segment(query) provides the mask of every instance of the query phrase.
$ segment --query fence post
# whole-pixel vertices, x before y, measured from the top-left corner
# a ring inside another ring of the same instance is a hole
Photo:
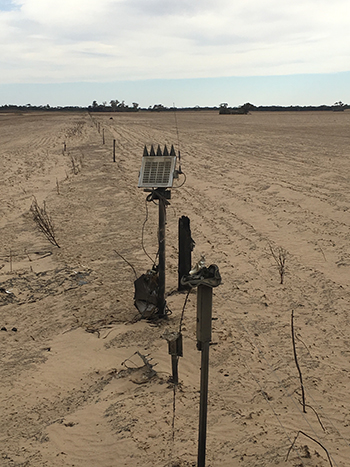
[[[116,141],[117,140],[113,139],[113,162],[116,162]]]
[[[194,246],[194,242],[191,237],[190,223],[190,219],[186,216],[182,216],[179,220],[178,231],[179,252],[178,265],[178,291],[185,290],[191,287],[190,286],[181,284],[181,279],[184,275],[188,275],[188,274],[191,269],[191,253]]]

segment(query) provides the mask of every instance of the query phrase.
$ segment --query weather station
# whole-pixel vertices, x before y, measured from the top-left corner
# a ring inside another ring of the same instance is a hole
[[[140,312],[140,306],[151,306],[151,310],[157,309],[157,318],[163,318],[167,316],[167,307],[165,297],[165,240],[166,208],[170,203],[171,195],[174,179],[178,179],[180,174],[184,175],[181,169],[179,152],[179,170],[176,169],[177,158],[173,144],[169,153],[166,144],[162,152],[159,144],[156,153],[152,144],[149,151],[145,145],[139,177],[138,187],[143,188],[147,195],[146,201],[158,202],[159,212],[158,241],[158,265],[153,264],[153,270],[148,272],[149,276],[144,275],[135,281],[135,303]],[[201,375],[198,447],[197,467],[205,467],[208,399],[209,348],[212,337],[212,288],[221,285],[221,276],[217,265],[212,264],[208,267],[205,266],[205,259],[203,255],[194,268],[185,272],[180,281],[182,286],[188,289],[182,314],[179,331],[169,331],[162,336],[168,341],[168,348],[172,363],[172,381],[174,385],[174,399],[176,393],[175,389],[178,382],[178,359],[183,356],[181,325],[183,314],[188,296],[191,290],[197,287],[197,349],[201,351]],[[194,243],[189,234],[188,243],[191,250]],[[184,182],[176,187],[181,187],[186,180],[186,176]]]
[[[147,195],[147,201],[151,201],[158,202],[159,212],[158,243],[159,243],[158,254],[158,265],[156,269],[158,275],[157,298],[156,303],[158,317],[166,317],[165,284],[165,236],[166,214],[166,207],[170,205],[171,193],[170,189],[172,188],[174,179],[177,179],[182,172],[180,165],[178,171],[176,168],[177,158],[173,144],[169,152],[166,144],[163,151],[159,145],[156,152],[152,144],[149,151],[146,146],[144,148],[141,167],[139,176],[138,187],[143,188]],[[180,161],[180,151],[179,153],[179,163]]]

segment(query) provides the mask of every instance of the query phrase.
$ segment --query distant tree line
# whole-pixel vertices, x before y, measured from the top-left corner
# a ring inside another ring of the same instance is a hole
[[[135,112],[139,111],[139,104],[135,102],[132,103],[132,107],[128,106],[125,102],[123,99],[123,101],[113,100],[110,101],[109,106],[106,101],[101,104],[99,104],[94,100],[92,104],[93,105],[88,106],[87,110],[90,112]]]
[[[343,111],[347,109],[350,109],[350,105],[345,104],[341,101],[337,101],[331,106],[326,105],[316,106],[256,106],[248,102],[238,107],[229,107],[227,103],[221,103],[219,107],[219,114],[246,114],[252,111],[267,111],[271,112],[292,111]]]
[[[83,107],[77,106],[61,106],[51,107],[49,104],[45,105],[41,105],[37,106],[29,104],[23,105],[17,105],[7,104],[0,107],[0,111],[7,112],[14,112],[43,111],[47,112],[48,111],[56,111],[60,110],[77,112],[78,111],[86,111],[87,109]]]
[[[66,111],[111,112],[137,112],[140,110],[144,111],[157,112],[172,111],[176,110],[181,111],[196,111],[215,110],[222,114],[246,114],[252,111],[267,111],[271,112],[292,111],[342,111],[350,109],[350,105],[344,103],[339,101],[330,106],[326,105],[314,106],[256,106],[248,102],[238,107],[231,107],[226,103],[222,103],[218,106],[211,107],[207,106],[181,107],[167,107],[161,104],[155,104],[146,108],[141,108],[138,103],[133,102],[131,106],[125,104],[125,101],[111,100],[108,105],[106,101],[99,104],[95,99],[89,107],[73,106],[61,106],[51,107],[49,104],[45,105],[35,106],[30,104],[22,105],[15,105],[7,104],[0,107],[0,112],[17,112],[40,111],[50,112],[51,111]]]
[[[255,106],[249,103],[247,103],[241,106],[237,107],[232,107],[234,108],[229,107],[227,103],[221,103],[220,106],[219,113],[222,114],[228,115],[237,114],[247,114],[252,110],[256,110]]]

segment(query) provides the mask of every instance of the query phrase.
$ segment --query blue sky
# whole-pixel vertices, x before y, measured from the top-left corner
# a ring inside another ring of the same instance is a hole
[[[348,0],[218,0],[95,0],[0,0],[0,104],[65,105],[89,105],[93,101],[123,100],[127,103],[137,102],[143,107],[159,103],[169,106],[219,105],[222,101],[234,106],[248,101],[256,105],[330,105],[339,100],[350,104],[350,30],[348,23],[350,8]]]

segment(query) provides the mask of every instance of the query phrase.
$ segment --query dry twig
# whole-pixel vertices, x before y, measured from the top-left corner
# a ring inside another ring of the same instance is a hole
[[[306,413],[305,395],[303,382],[302,375],[300,367],[298,363],[296,349],[295,341],[294,326],[294,310],[292,310],[291,317],[291,330],[293,347],[293,351],[295,363],[299,374],[300,384],[301,384],[302,398],[303,412]]]
[[[79,172],[79,166],[75,158],[72,154],[69,154],[70,156],[71,161],[72,165],[72,170],[74,175],[77,175]]]
[[[40,207],[35,197],[34,198],[30,210],[32,214],[34,222],[36,223],[39,229],[46,237],[52,244],[60,248],[56,238],[54,227],[52,220],[46,209],[46,204],[44,200],[43,207]]]
[[[292,444],[289,449],[286,458],[286,460],[287,462],[290,452],[295,444],[299,434],[303,434],[305,436],[318,444],[326,453],[331,467],[333,467],[333,465],[329,454],[326,448],[318,441],[309,435],[300,430],[299,430]]]
[[[280,284],[283,284],[286,266],[285,265],[287,256],[287,252],[284,248],[280,247],[277,250],[277,252],[275,252],[271,245],[272,244],[269,244],[270,250],[273,257],[277,264],[278,269],[280,276]]]

